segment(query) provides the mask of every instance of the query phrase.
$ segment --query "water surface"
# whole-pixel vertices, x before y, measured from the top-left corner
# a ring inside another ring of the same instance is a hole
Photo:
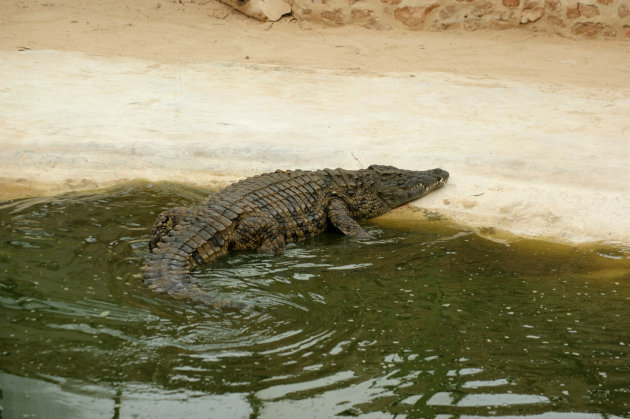
[[[432,417],[441,414],[465,417],[537,415],[544,418],[630,416],[630,251],[622,248],[578,248],[531,241],[497,243],[440,220],[404,222],[391,216],[363,223],[377,239],[359,243],[331,232],[287,248],[283,256],[271,257],[248,252],[234,253],[194,272],[202,287],[256,307],[248,312],[218,312],[157,296],[141,285],[140,272],[154,218],[164,208],[199,202],[208,192],[176,185],[133,183],[107,191],[0,202],[0,417],[253,417],[270,418],[303,416]]]

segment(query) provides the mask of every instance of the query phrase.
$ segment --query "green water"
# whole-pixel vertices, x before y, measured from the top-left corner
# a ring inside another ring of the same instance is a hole
[[[324,418],[336,415],[374,417],[525,416],[552,418],[630,417],[630,253],[625,249],[581,249],[534,242],[496,243],[438,220],[402,223],[391,217],[363,223],[378,239],[360,243],[332,233],[287,248],[281,257],[236,252],[194,273],[202,287],[257,305],[255,312],[212,312],[160,297],[143,288],[139,275],[154,217],[164,208],[198,202],[207,192],[179,186],[138,183],[102,192],[0,202],[0,418],[37,417],[199,417]]]

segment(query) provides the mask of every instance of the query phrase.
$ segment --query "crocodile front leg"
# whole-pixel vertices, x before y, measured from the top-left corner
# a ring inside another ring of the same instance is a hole
[[[345,235],[361,239],[373,239],[372,235],[363,229],[350,215],[347,205],[340,199],[336,198],[329,203],[328,210],[328,217],[331,224]]]

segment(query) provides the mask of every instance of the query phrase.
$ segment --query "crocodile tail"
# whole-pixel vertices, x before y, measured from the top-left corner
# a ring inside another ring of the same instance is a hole
[[[185,300],[215,308],[228,309],[241,309],[246,308],[244,304],[224,299],[203,290],[196,284],[194,279],[190,274],[190,270],[196,263],[194,258],[203,253],[203,261],[211,260],[227,252],[227,243],[207,242],[200,243],[196,246],[189,243],[198,242],[199,232],[191,225],[177,226],[163,242],[158,243],[149,255],[143,269],[143,275],[145,286],[158,293],[165,294],[177,299]]]

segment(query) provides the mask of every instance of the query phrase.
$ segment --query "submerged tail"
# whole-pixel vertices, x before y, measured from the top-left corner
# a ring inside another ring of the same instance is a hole
[[[166,254],[161,254],[161,252],[155,252],[150,254],[145,264],[143,271],[144,284],[150,289],[161,294],[166,294],[174,298],[208,306],[213,308],[226,309],[241,309],[245,308],[245,304],[224,299],[216,295],[213,295],[203,290],[196,284],[194,279],[190,274],[190,269],[188,261],[170,258],[165,259]]]
[[[177,299],[181,299],[215,308],[230,309],[244,309],[244,304],[224,299],[216,295],[211,294],[198,287],[190,273],[191,268],[199,263],[210,262],[220,255],[227,253],[228,244],[224,237],[229,226],[224,217],[221,223],[210,224],[202,221],[197,217],[187,216],[176,225],[172,225],[168,233],[162,232],[158,242],[151,241],[150,252],[143,269],[143,276],[145,285],[154,291],[165,294]],[[214,219],[222,216],[215,213]]]

